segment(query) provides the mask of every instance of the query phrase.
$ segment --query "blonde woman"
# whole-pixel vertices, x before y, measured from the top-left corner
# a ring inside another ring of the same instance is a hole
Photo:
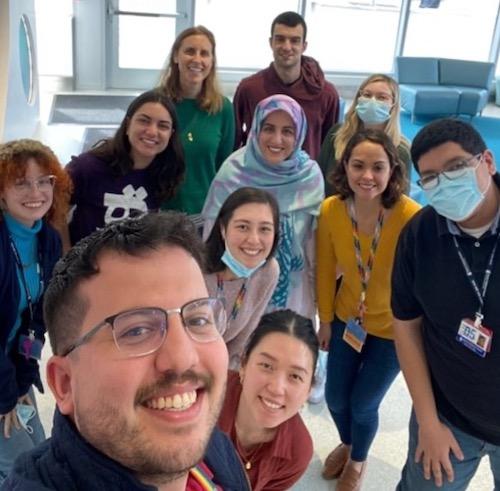
[[[174,198],[163,203],[162,209],[175,209],[193,215],[200,213],[204,203],[211,182],[222,163],[233,151],[235,131],[233,110],[231,102],[223,96],[218,86],[216,75],[216,65],[215,38],[211,31],[202,26],[195,26],[182,31],[173,44],[168,63],[161,76],[160,89],[174,102],[179,124],[180,139],[184,152],[186,167],[185,178]]]
[[[325,179],[325,192],[326,196],[334,195],[334,186],[327,181],[327,177],[333,172],[351,137],[359,131],[366,128],[383,130],[390,138],[397,149],[399,159],[406,169],[407,177],[411,175],[410,143],[400,132],[400,105],[399,86],[395,80],[385,74],[373,74],[363,81],[358,89],[351,105],[346,114],[344,123],[335,125],[329,131],[323,142],[318,160]]]

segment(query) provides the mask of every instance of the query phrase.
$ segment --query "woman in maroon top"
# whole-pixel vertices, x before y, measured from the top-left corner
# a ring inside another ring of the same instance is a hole
[[[225,402],[219,420],[219,427],[230,436],[246,469],[253,491],[282,491],[291,487],[302,475],[310,462],[313,452],[312,439],[298,412],[307,399],[312,385],[319,345],[312,321],[290,310],[280,310],[263,316],[248,342],[239,373],[230,371]]]

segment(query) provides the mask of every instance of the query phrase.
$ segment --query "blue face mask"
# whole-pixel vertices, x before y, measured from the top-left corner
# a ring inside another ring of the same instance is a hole
[[[267,261],[265,259],[261,261],[258,265],[252,268],[247,267],[237,260],[231,253],[228,248],[226,243],[226,248],[221,260],[238,278],[248,278]]]
[[[483,192],[480,191],[477,181],[475,168],[469,167],[463,175],[455,179],[450,180],[443,176],[440,176],[439,184],[435,188],[424,191],[430,205],[435,209],[437,213],[456,222],[460,222],[468,218],[474,212],[484,199],[486,193],[488,188]]]
[[[391,106],[374,98],[365,98],[359,97],[355,110],[358,116],[364,123],[369,125],[385,123],[390,117]]]
[[[27,424],[35,415],[36,411],[34,407],[30,405],[26,404],[16,404],[16,411],[18,419],[21,425],[28,433],[33,434],[33,428]]]

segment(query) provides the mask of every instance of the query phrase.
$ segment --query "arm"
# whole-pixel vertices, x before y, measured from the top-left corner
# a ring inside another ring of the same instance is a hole
[[[217,155],[215,165],[216,170],[218,170],[222,164],[233,151],[235,135],[235,121],[233,111],[233,107],[230,101],[224,97],[221,119],[221,132],[222,132],[217,151]]]
[[[327,178],[329,171],[333,169],[333,162],[334,158],[333,151],[333,139],[335,132],[336,128],[332,126],[329,130],[322,142],[320,153],[317,160],[325,180]]]
[[[415,456],[415,462],[422,461],[425,479],[430,479],[433,475],[436,486],[441,486],[443,481],[442,468],[446,474],[449,481],[453,481],[454,475],[449,456],[451,450],[459,460],[463,460],[463,454],[457,442],[449,428],[439,420],[423,345],[421,330],[421,317],[405,321],[394,318],[394,331],[396,347],[400,365],[411,395],[419,428],[417,449]]]
[[[331,328],[330,324],[333,319],[334,313],[334,300],[336,293],[336,275],[337,261],[331,237],[331,226],[332,216],[328,211],[332,200],[326,199],[321,205],[316,234],[316,291],[320,324],[320,329],[318,335],[321,349],[328,350],[331,334]]]

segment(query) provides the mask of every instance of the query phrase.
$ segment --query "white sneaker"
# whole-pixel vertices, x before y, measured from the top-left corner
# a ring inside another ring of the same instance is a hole
[[[309,396],[308,401],[313,404],[318,404],[324,400],[324,396],[326,377],[326,370],[327,364],[328,352],[321,350],[320,349],[317,364],[315,372],[315,382],[312,388]]]

